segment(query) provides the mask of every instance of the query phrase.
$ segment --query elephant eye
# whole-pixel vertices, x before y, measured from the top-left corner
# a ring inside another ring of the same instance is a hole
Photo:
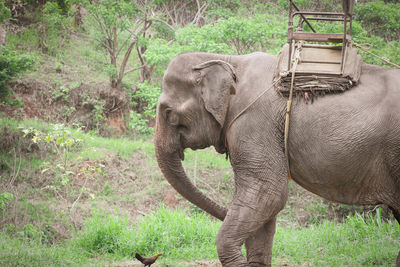
[[[164,112],[166,121],[170,124],[175,126],[178,125],[179,121],[179,119],[176,113],[174,111],[173,113],[171,108],[166,108]]]

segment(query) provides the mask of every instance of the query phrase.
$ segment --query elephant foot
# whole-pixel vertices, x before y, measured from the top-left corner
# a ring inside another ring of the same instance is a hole
[[[247,260],[250,266],[259,267],[271,266],[272,254],[272,245],[274,233],[275,233],[276,219],[274,218],[260,228],[252,235],[245,241],[245,243],[247,254]]]

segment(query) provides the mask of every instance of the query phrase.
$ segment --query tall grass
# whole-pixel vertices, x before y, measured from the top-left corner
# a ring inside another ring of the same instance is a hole
[[[112,253],[117,255],[122,258],[132,258],[136,252],[145,255],[152,255],[158,253],[163,253],[165,258],[169,261],[186,260],[192,260],[206,258],[216,258],[215,242],[216,234],[220,226],[220,222],[213,221],[206,215],[202,213],[193,213],[189,215],[182,210],[173,211],[162,206],[158,211],[137,222],[133,225],[129,225],[127,218],[96,213],[91,219],[87,220],[83,231],[78,234],[75,240],[75,244],[91,254],[94,253]]]
[[[0,266],[9,267],[15,266],[16,267],[27,266],[31,267],[54,266],[85,266],[90,260],[78,249],[68,244],[60,245],[56,245],[49,247],[36,241],[25,240],[13,237],[13,238],[3,232],[0,232]]]
[[[206,215],[199,213],[187,214],[182,210],[174,211],[163,207],[131,226],[126,218],[115,216],[102,216],[97,213],[89,220],[85,224],[84,230],[78,234],[75,244],[91,254],[111,253],[120,258],[132,258],[136,252],[146,255],[152,255],[158,253],[164,253],[163,262],[174,263],[180,260],[217,259],[216,246],[215,242],[217,233],[221,223],[211,219]],[[375,216],[354,214],[341,223],[326,221],[322,223],[299,229],[278,227],[274,240],[273,255],[273,261],[276,265],[280,263],[301,264],[307,262],[320,266],[354,265],[361,266],[389,265],[394,263],[400,246],[400,226],[395,222],[386,222]]]
[[[345,265],[366,266],[386,266],[394,264],[397,254],[400,249],[400,227],[398,223],[394,221],[385,222],[379,216],[365,215],[363,216],[357,213],[346,218],[342,224],[329,221],[325,221],[320,224],[311,225],[310,227],[301,229],[285,229],[278,227],[274,240],[273,254],[278,262],[282,259],[286,262],[297,264],[308,262],[321,266],[341,266]]]
[[[217,259],[216,246],[215,242],[217,233],[221,223],[202,213],[187,214],[184,210],[171,210],[161,206],[159,210],[131,224],[126,217],[109,215],[98,212],[93,213],[91,218],[86,221],[83,230],[77,233],[73,239],[61,245],[55,245],[48,247],[38,242],[21,238],[17,236],[11,237],[4,233],[0,233],[0,266],[68,266],[89,265],[90,261],[96,266],[102,265],[105,260],[109,261],[127,259],[132,260],[136,252],[147,256],[162,252],[164,256],[158,261],[173,265],[178,262],[202,259]],[[364,266],[388,266],[394,264],[400,245],[400,225],[393,221],[384,221],[378,216],[356,214],[348,217],[341,223],[327,221],[304,228],[284,228],[278,225],[273,248],[273,264],[303,264],[307,262],[317,266],[341,266],[345,265]]]

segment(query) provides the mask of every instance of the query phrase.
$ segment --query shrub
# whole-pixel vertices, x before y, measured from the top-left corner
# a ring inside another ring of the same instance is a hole
[[[9,9],[5,6],[3,2],[0,2],[0,23],[1,23],[5,20],[11,17],[11,13]]]
[[[142,82],[144,83],[138,83],[137,86],[138,88],[133,97],[137,102],[145,104],[144,105],[143,109],[145,115],[149,115],[153,117],[155,117],[156,108],[159,96],[160,96],[161,92],[161,90],[159,86],[155,85],[151,85],[146,82]]]
[[[30,69],[34,66],[36,60],[34,56],[25,54],[18,53],[10,50],[4,47],[0,46],[0,102],[4,101],[11,92],[10,88],[9,88],[8,84],[13,78],[17,77],[21,74]]]
[[[127,219],[116,216],[108,215],[104,215],[99,212],[94,212],[92,218],[85,221],[84,227],[84,231],[80,232],[79,236],[76,240],[76,245],[82,248],[86,251],[90,253],[116,253],[120,251],[121,247],[121,238],[123,231],[127,231],[129,228],[129,224]]]
[[[68,30],[72,23],[72,17],[67,16],[67,6],[60,5],[54,2],[47,2],[43,8],[43,19],[42,23],[41,34],[40,47],[42,48],[42,52],[50,53],[52,55],[56,55],[58,51],[64,44],[67,39]],[[58,2],[64,2],[63,0]]]
[[[364,28],[370,33],[375,35],[380,36],[388,40],[396,40],[400,39],[400,3],[388,3],[386,4],[382,1],[375,1],[377,2],[364,3],[355,5],[355,18],[360,21]]]

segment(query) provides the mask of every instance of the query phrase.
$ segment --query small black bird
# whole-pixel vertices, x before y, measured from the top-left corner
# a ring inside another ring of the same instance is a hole
[[[149,266],[149,267],[156,261],[158,257],[162,256],[163,254],[160,253],[152,257],[146,258],[142,257],[140,254],[136,253],[135,255],[136,259],[137,259],[145,265],[143,266]]]

